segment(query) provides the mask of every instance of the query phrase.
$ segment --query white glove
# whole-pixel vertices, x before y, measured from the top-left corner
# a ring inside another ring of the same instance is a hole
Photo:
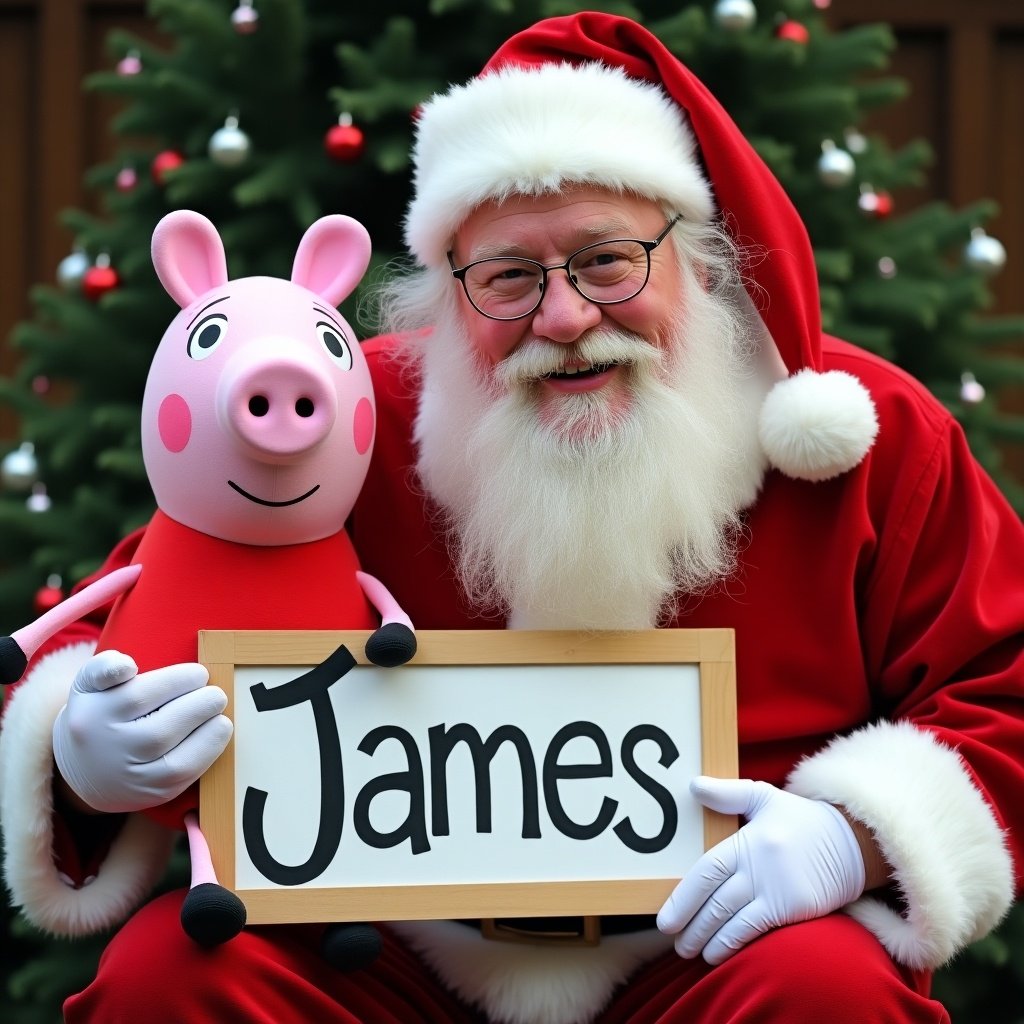
[[[823,916],[859,898],[865,887],[865,869],[862,853],[850,824],[833,805],[789,793],[762,781],[716,779],[700,775],[690,783],[690,791],[701,804],[720,813],[744,815],[748,823],[704,854],[675,889],[658,914],[657,927],[666,934],[678,933],[674,944],[678,955],[689,959],[701,955],[712,966],[725,961],[750,941],[773,928]]]
[[[228,701],[222,688],[207,685],[209,672],[199,663],[182,663],[139,674],[133,658],[109,649],[94,656],[81,667],[73,681],[67,702],[56,718],[53,729],[54,756],[61,775],[75,793],[95,810],[103,812],[132,812],[162,804],[179,795],[210,767],[227,745],[234,727],[222,713]]]

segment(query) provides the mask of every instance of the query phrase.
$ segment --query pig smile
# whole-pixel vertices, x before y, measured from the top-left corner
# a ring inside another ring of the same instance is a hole
[[[284,507],[294,505],[305,500],[316,492],[320,488],[319,484],[315,485],[308,491],[294,498],[281,501],[273,501],[261,498],[246,491],[233,481],[228,480],[228,485],[245,498],[255,503],[266,506],[273,507]]]

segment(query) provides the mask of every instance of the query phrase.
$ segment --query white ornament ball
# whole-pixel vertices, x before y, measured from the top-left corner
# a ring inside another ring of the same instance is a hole
[[[1004,268],[1007,256],[1005,248],[1001,242],[985,233],[983,229],[975,229],[970,240],[964,250],[964,259],[968,266],[988,276],[993,276]]]
[[[26,506],[30,511],[37,512],[44,512],[50,509],[52,502],[46,491],[45,485],[41,483],[35,483],[32,488],[32,492],[26,500]]]
[[[976,404],[981,402],[985,397],[986,392],[983,385],[979,382],[971,372],[967,371],[962,374],[960,394],[961,400],[969,404]]]
[[[251,1],[240,0],[240,5],[231,13],[231,22],[236,32],[241,35],[249,35],[256,31],[259,25],[259,15],[253,8]]]
[[[212,161],[222,167],[229,168],[240,166],[248,159],[251,149],[251,142],[247,134],[238,127],[237,120],[229,118],[224,126],[213,133],[208,145],[208,153]]]
[[[76,248],[72,253],[63,258],[58,265],[56,272],[56,279],[61,288],[68,291],[76,291],[81,288],[83,277],[91,265],[88,257],[85,252]]]
[[[844,140],[847,150],[854,155],[859,155],[865,153],[868,147],[868,139],[860,132],[854,128],[849,128],[844,134]]]
[[[747,31],[756,23],[757,10],[753,0],[718,0],[713,10],[713,17],[715,24],[727,31],[734,32]]]
[[[37,480],[39,473],[39,466],[34,451],[34,445],[30,442],[23,442],[20,447],[7,453],[0,464],[0,477],[7,488],[16,491],[28,491]]]
[[[856,169],[854,160],[850,153],[833,145],[824,149],[817,166],[819,178],[826,185],[830,187],[840,187],[846,185],[853,179]]]

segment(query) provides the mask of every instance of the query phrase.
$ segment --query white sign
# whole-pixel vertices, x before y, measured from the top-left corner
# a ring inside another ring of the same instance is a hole
[[[705,811],[688,794],[687,783],[696,774],[735,775],[735,701],[731,630],[669,630],[618,634],[535,633],[502,631],[419,631],[417,656],[408,665],[386,670],[364,662],[365,633],[202,633],[201,656],[215,681],[229,691],[235,731],[231,747],[203,781],[202,820],[220,877],[246,901],[250,922],[642,912],[655,910],[687,867],[736,823]]]

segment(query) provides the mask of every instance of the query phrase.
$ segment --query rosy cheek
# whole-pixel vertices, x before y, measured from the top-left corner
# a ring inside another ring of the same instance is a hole
[[[354,444],[359,455],[365,454],[369,449],[373,440],[374,430],[374,414],[372,405],[368,399],[364,397],[358,402],[354,412],[353,427]]]
[[[179,394],[169,394],[161,403],[158,413],[158,428],[161,441],[170,452],[177,453],[182,451],[188,443],[192,427],[191,415],[187,402]]]

